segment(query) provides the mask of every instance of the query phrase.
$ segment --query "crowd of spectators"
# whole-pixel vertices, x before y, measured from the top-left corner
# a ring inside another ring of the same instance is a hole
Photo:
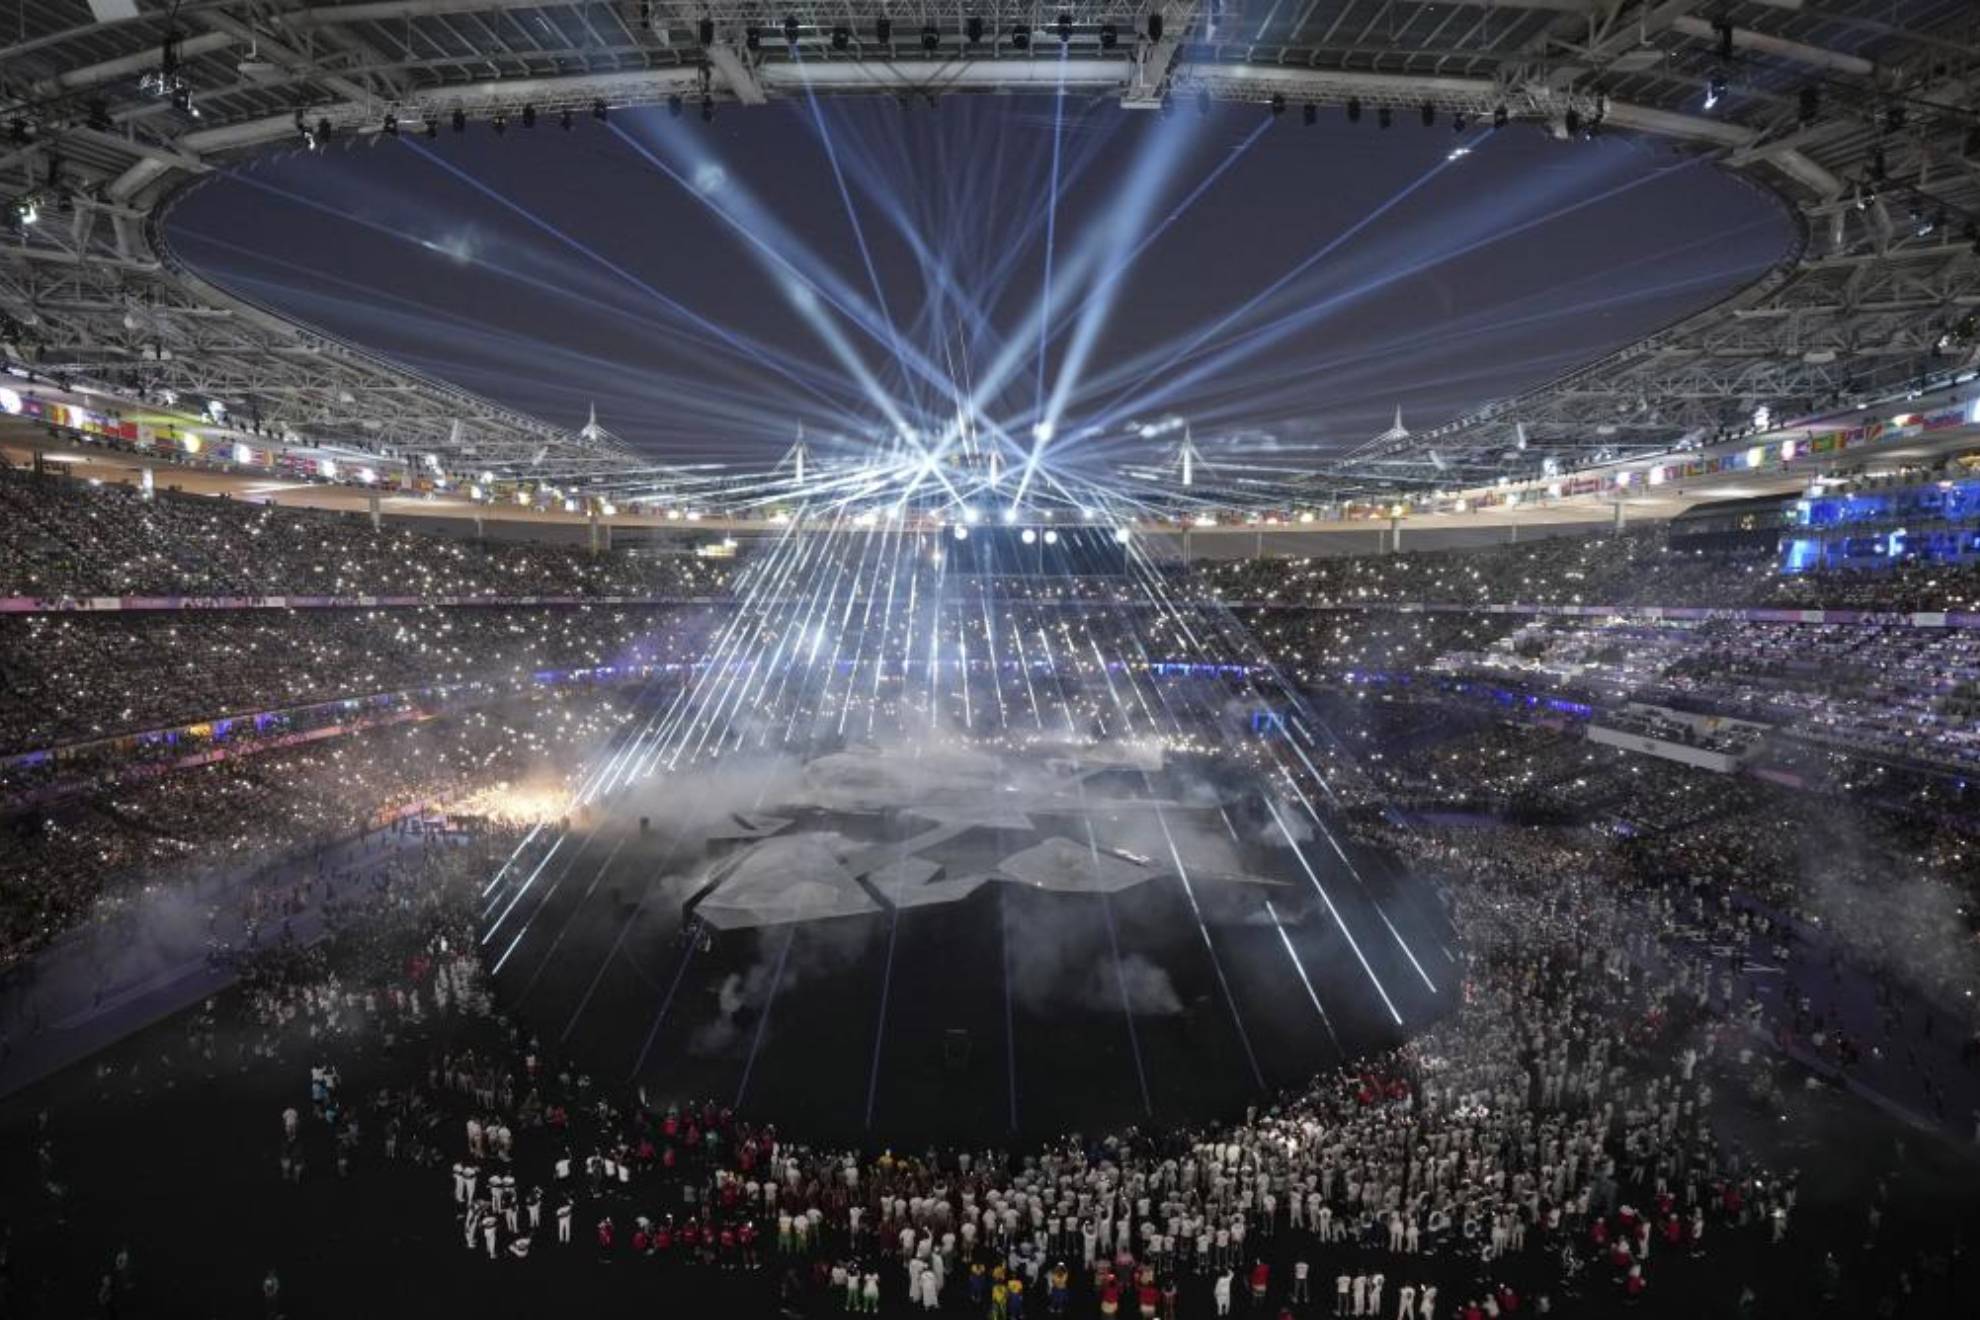
[[[1554,537],[1492,547],[1301,559],[1266,557],[1199,563],[1191,571],[1192,588],[1234,603],[1340,608],[1379,605],[1436,604],[1474,606],[1518,604],[1832,608],[1889,611],[1969,611],[1980,609],[1980,565],[1905,561],[1885,568],[1781,574],[1771,545],[1739,550],[1686,548],[1660,524],[1607,535]]]
[[[691,661],[699,656],[708,618],[705,607],[612,605],[527,607],[473,605],[362,609],[117,612],[0,616],[0,755],[385,692],[468,684],[507,690],[539,673],[610,667],[625,669]]]
[[[438,721],[377,728],[124,783],[48,811],[16,814],[0,822],[0,971],[84,921],[114,921],[143,889],[194,885],[199,878],[221,873],[246,873],[343,837],[423,803],[442,803],[498,785],[560,783],[578,755],[617,729],[630,714],[626,698],[607,689],[577,689],[492,705]]]
[[[1768,623],[1723,619],[1696,622],[1613,618],[1533,621],[1481,647],[1452,647],[1425,666],[1433,674],[1486,676],[1613,702],[1640,701],[1767,724],[1795,737],[1871,753],[1965,768],[1980,766],[1980,634],[1968,629],[1923,628],[1881,623]]]
[[[375,529],[368,517],[156,490],[149,498],[133,487],[0,468],[0,596],[47,600],[102,596],[238,597],[271,595],[461,597],[570,596],[702,596],[720,593],[729,579],[726,562],[683,554],[654,558],[533,542],[482,541],[409,529],[392,519]]]

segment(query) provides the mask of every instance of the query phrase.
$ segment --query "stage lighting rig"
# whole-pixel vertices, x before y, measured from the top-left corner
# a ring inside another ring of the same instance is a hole
[[[178,33],[174,30],[166,33],[161,42],[158,66],[141,76],[138,83],[140,91],[155,98],[169,100],[176,109],[189,109],[191,100],[190,85],[183,75],[180,63]]]

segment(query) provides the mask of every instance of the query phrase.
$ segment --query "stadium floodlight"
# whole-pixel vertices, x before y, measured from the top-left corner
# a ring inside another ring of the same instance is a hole
[[[1029,545],[1034,544],[1037,538],[1036,532],[1031,528],[1026,527],[1021,533],[1021,540],[1023,544]]]
[[[1050,545],[1055,545],[1058,541],[1058,534],[1055,530],[1049,529],[1044,532],[1043,537],[1045,544]]]

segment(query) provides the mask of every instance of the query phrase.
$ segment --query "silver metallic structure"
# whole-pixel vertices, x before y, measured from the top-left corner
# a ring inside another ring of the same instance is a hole
[[[10,223],[0,237],[0,346],[14,365],[127,394],[209,396],[272,433],[436,454],[456,468],[626,478],[655,464],[594,428],[574,432],[507,409],[226,295],[172,261],[155,221],[177,191],[218,166],[327,132],[337,139],[524,113],[550,118],[646,103],[756,104],[813,90],[914,98],[1063,87],[1156,112],[1205,97],[1375,117],[1539,121],[1563,142],[1601,131],[1646,135],[1712,159],[1781,197],[1801,223],[1770,274],[1707,310],[1518,398],[1499,400],[1432,432],[1385,434],[1300,483],[1299,499],[1470,482],[1685,445],[1746,424],[1761,405],[1778,420],[1948,382],[1974,362],[1980,294],[1980,8],[1960,0],[1332,0],[881,3],[433,0],[324,4],[280,0],[19,0],[0,59],[0,190]]]

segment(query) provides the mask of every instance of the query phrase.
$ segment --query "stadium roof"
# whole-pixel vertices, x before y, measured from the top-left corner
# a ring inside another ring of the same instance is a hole
[[[811,89],[847,94],[926,95],[1070,86],[1151,109],[1174,97],[1432,108],[1483,120],[1499,113],[1547,124],[1558,137],[1615,130],[1656,136],[1709,156],[1783,196],[1802,216],[1799,237],[1768,276],[1706,311],[1533,391],[1436,428],[1377,438],[1315,474],[1302,495],[1463,484],[1556,462],[1649,453],[1740,426],[1763,404],[1776,420],[1947,381],[1973,361],[1980,296],[1980,29],[1966,0],[1924,0],[1895,11],[1885,0],[1250,0],[1246,3],[975,4],[979,38],[953,4],[515,3],[510,0],[395,0],[337,5],[185,0],[171,8],[122,0],[22,0],[13,44],[0,51],[10,137],[0,152],[0,187],[16,222],[0,242],[0,340],[11,360],[54,377],[213,398],[272,430],[435,453],[459,466],[517,472],[549,461],[565,476],[652,468],[607,434],[577,434],[428,378],[221,292],[174,262],[154,233],[159,207],[217,164],[316,132],[359,136],[446,119],[702,99],[756,104]]]

